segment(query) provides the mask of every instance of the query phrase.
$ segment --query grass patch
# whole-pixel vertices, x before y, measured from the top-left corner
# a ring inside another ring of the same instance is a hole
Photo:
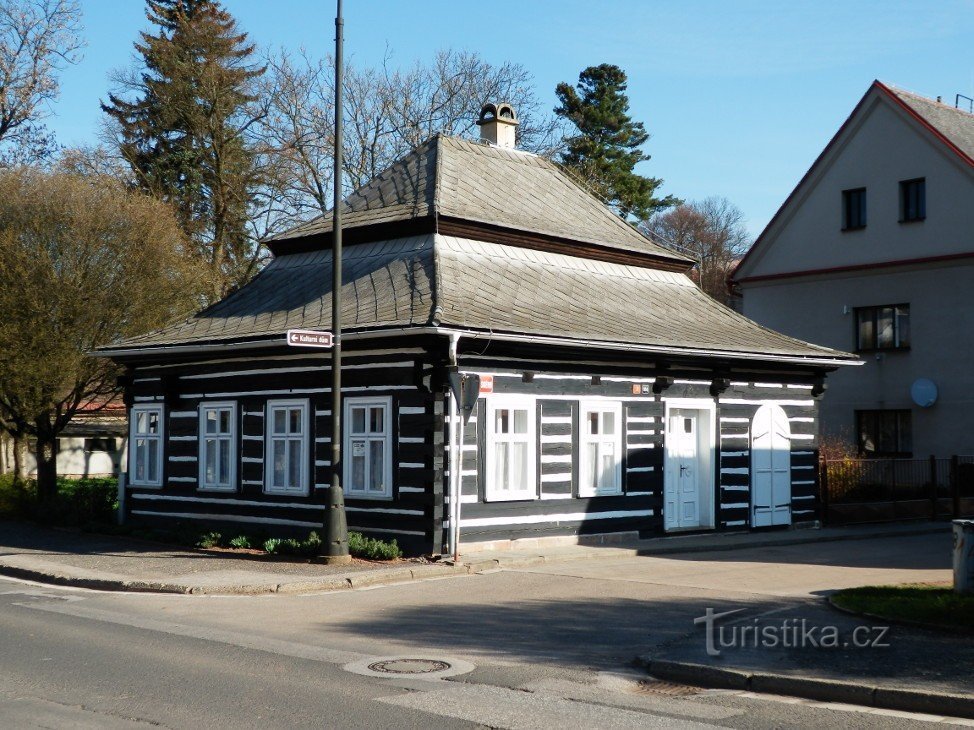
[[[922,623],[949,629],[959,629],[966,632],[974,632],[974,595],[963,595],[956,593],[949,587],[924,584],[906,584],[894,586],[875,586],[847,589],[832,595],[831,600],[837,607],[858,613],[865,613],[893,621],[900,621]]]

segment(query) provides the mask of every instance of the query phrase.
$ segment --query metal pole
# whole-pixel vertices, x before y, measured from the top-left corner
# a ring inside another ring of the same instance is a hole
[[[341,353],[342,223],[343,127],[342,92],[343,82],[343,27],[342,0],[337,0],[337,11],[335,23],[335,129],[334,146],[333,233],[332,327],[333,339],[332,355],[331,458],[331,479],[326,527],[326,559],[332,563],[349,562],[347,526],[341,481],[341,449],[342,441],[341,418],[342,405],[341,390]]]

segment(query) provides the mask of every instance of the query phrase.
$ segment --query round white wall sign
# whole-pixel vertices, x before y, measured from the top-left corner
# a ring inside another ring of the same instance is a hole
[[[910,392],[913,402],[917,405],[923,408],[931,407],[936,402],[938,395],[938,389],[936,385],[932,380],[925,378],[919,378],[912,384]]]

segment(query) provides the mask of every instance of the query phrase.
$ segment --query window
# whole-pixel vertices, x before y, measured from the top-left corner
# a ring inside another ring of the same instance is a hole
[[[502,398],[487,398],[486,461],[486,498],[491,501],[535,499],[537,495],[536,478],[535,403],[533,399],[522,397]]]
[[[858,351],[898,349],[907,349],[910,345],[910,304],[899,304],[860,308],[855,309],[857,334],[856,345]]]
[[[900,181],[900,222],[922,221],[926,218],[925,203],[925,178]]]
[[[204,403],[200,405],[199,424],[199,489],[225,490],[235,490],[236,468],[236,403]]]
[[[866,227],[866,188],[854,189],[842,191],[843,211],[843,219],[842,230],[854,230]]]
[[[268,401],[267,407],[265,445],[265,489],[267,493],[298,494],[307,495],[309,490],[309,466],[310,454],[308,446],[309,422],[309,404],[307,400]]]
[[[588,496],[622,494],[621,456],[622,452],[621,431],[622,412],[620,403],[581,403],[580,470],[579,496]]]
[[[892,456],[909,457],[912,453],[912,427],[911,412],[907,410],[869,410],[867,411],[856,411],[856,417],[859,453],[864,456]]]
[[[132,461],[129,468],[130,484],[140,486],[162,486],[162,463],[163,409],[161,405],[132,406],[130,417],[130,437]]]
[[[391,414],[392,410],[391,397],[375,398],[346,398],[344,405],[345,430],[343,448],[343,480],[346,495],[357,497],[390,499],[392,494]]]
[[[90,453],[106,453],[113,454],[117,451],[116,439],[112,437],[93,437],[84,439],[84,451]]]

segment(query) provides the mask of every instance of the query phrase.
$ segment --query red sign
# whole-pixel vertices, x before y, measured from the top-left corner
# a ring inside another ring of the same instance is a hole
[[[287,331],[287,344],[291,346],[323,348],[331,348],[333,345],[333,337],[331,332],[292,329]]]
[[[480,375],[480,385],[479,392],[482,394],[488,394],[493,392],[494,380],[493,375]]]

